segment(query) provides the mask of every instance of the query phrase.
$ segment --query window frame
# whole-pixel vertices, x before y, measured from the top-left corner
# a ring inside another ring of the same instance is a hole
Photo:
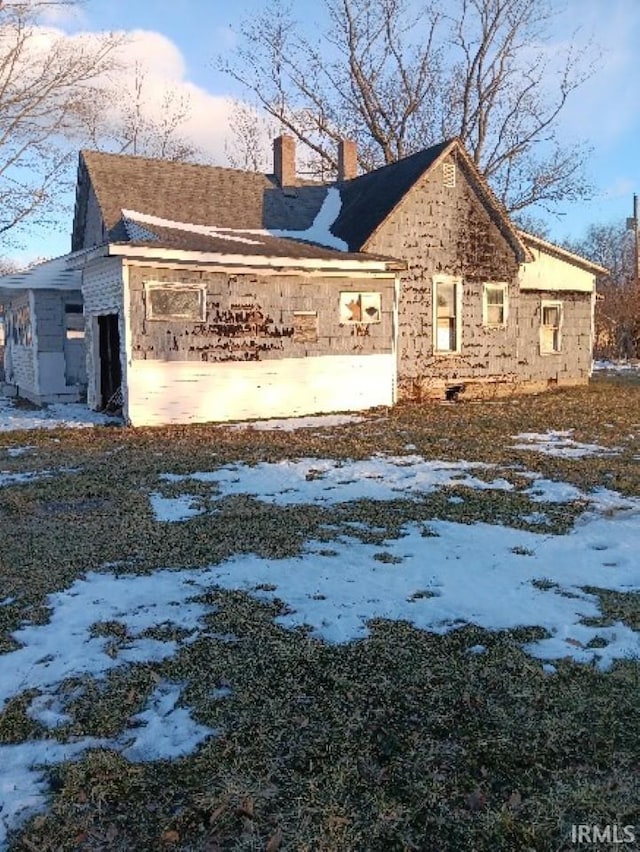
[[[432,277],[432,305],[433,355],[446,357],[460,354],[462,345],[462,292],[463,280],[461,276],[437,275]],[[439,285],[454,285],[455,316],[455,348],[441,349],[438,345],[438,308],[437,301]]]
[[[206,284],[196,283],[146,281],[144,285],[145,301],[145,320],[171,322],[175,321],[182,322],[192,322],[197,323],[206,321],[206,299],[207,293]],[[154,315],[151,294],[155,290],[165,290],[171,292],[180,292],[188,291],[197,292],[199,296],[199,315],[195,317],[187,314],[168,314]]]
[[[550,355],[554,355],[562,353],[562,330],[564,315],[564,311],[563,302],[559,300],[542,300],[540,307],[540,336],[539,340],[540,352],[541,356]],[[556,308],[559,313],[558,320],[558,325],[549,325],[544,323],[544,317],[545,309]],[[557,329],[557,346],[553,348],[548,348],[545,343],[545,329]]]
[[[508,282],[492,282],[483,283],[483,326],[487,328],[505,328],[507,324],[509,308],[508,287]],[[490,291],[498,292],[502,292],[503,296],[502,305],[503,318],[502,322],[496,323],[489,321],[489,308],[488,295]]]

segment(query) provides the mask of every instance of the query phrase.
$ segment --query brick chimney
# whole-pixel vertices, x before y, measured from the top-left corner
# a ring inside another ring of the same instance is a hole
[[[338,181],[342,182],[356,177],[358,172],[357,153],[357,149],[355,141],[347,139],[341,139],[338,146]]]
[[[289,135],[284,134],[274,139],[273,143],[274,161],[274,174],[281,187],[296,185],[296,162],[295,139]]]

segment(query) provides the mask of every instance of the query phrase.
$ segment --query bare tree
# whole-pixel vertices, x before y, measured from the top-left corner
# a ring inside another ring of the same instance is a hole
[[[94,100],[102,76],[114,67],[116,51],[123,41],[121,36],[110,34],[95,37],[92,41],[72,45],[49,30],[45,41],[38,23],[43,12],[57,6],[72,5],[65,2],[46,2],[39,0],[7,0],[0,4],[0,237],[4,237],[27,219],[43,221],[55,208],[60,182],[67,175],[69,164],[74,156],[66,141],[75,135],[85,119],[88,105]]]
[[[425,0],[324,0],[327,26],[312,39],[305,38],[284,0],[270,0],[262,15],[244,25],[236,57],[222,67],[256,96],[267,113],[302,142],[314,159],[335,170],[335,140],[346,135],[358,141],[360,164],[363,171],[390,162],[446,138],[459,135],[507,208],[515,212],[535,204],[549,205],[585,196],[590,191],[584,176],[586,147],[559,139],[558,123],[568,100],[594,71],[594,51],[547,49],[548,39],[559,8],[549,0],[451,0],[446,4]]]
[[[225,142],[225,150],[228,162],[234,168],[256,172],[265,171],[269,168],[266,153],[266,141],[275,135],[275,129],[272,122],[261,115],[247,103],[240,101],[236,101],[233,106],[230,117],[229,126],[234,138],[234,143]]]
[[[124,33],[93,34],[76,40],[42,24],[46,13],[79,5],[75,0],[0,0],[0,242],[15,242],[15,232],[27,223],[40,225],[54,221],[54,215],[61,210],[64,190],[72,187],[78,147],[86,146],[178,160],[192,159],[198,150],[180,133],[189,112],[189,102],[168,87],[164,92],[162,102],[151,110],[147,94],[148,82],[145,72],[137,65],[132,74],[125,66],[123,51],[129,40]]]
[[[595,315],[595,356],[603,358],[627,358],[640,357],[640,293],[635,277],[635,246],[633,232],[625,228],[624,222],[591,225],[582,239],[567,242],[566,246],[571,250],[588,258],[608,269],[610,275],[598,282],[598,297]]]
[[[85,119],[86,134],[94,148],[114,150],[118,153],[125,153],[178,161],[194,160],[199,151],[180,131],[190,114],[189,97],[180,95],[175,89],[165,86],[160,102],[154,105],[150,94],[148,74],[138,61],[125,75],[117,75],[113,85],[105,85],[99,93]]]

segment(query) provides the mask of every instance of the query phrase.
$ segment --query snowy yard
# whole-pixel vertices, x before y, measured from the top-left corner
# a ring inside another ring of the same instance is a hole
[[[640,659],[640,392],[598,385],[597,389],[527,400],[396,412],[173,430],[72,429],[102,423],[78,410],[19,411],[5,401],[0,409],[4,462],[0,467],[0,519],[5,546],[0,604],[0,849],[21,848],[18,831],[32,848],[320,848],[393,848],[436,836],[438,849],[457,849],[471,836],[473,848],[563,848],[557,825],[637,819],[637,778],[626,773],[629,744],[639,732],[626,714]],[[578,794],[586,766],[598,764],[602,775],[587,778],[600,797],[601,813]],[[592,731],[593,744],[574,744],[580,726]],[[439,807],[458,828],[433,817]]]

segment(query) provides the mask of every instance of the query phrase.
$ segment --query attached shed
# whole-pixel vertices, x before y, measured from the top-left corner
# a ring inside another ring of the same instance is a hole
[[[286,246],[286,241],[253,234],[254,253],[228,253],[229,236],[195,234],[198,250],[186,247],[195,235],[171,222],[159,227],[129,219],[126,226],[132,231],[141,224],[162,234],[162,246],[152,240],[116,243],[97,249],[88,256],[82,279],[87,339],[88,405],[101,410],[120,392],[124,418],[134,426],[288,416],[389,406],[395,402],[398,263],[380,258],[346,257],[340,253],[311,245]]]
[[[5,329],[4,378],[7,392],[26,398],[38,404],[53,402],[76,402],[85,398],[87,383],[85,347],[85,330],[81,284],[81,273],[78,267],[79,254],[73,254],[38,265],[26,272],[0,278],[0,299],[3,305]]]

